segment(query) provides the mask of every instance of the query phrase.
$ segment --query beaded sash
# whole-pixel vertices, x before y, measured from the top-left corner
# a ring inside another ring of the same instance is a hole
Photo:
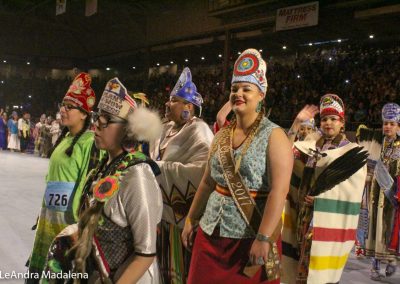
[[[232,135],[222,135],[219,141],[218,150],[218,155],[219,161],[223,170],[223,174],[227,183],[228,187],[236,206],[247,224],[253,231],[255,235],[258,231],[261,221],[262,215],[244,183],[239,171],[235,171],[235,163],[232,151]],[[280,276],[280,259],[276,241],[280,234],[281,228],[281,222],[279,224],[271,237],[272,240],[267,262],[266,261],[265,268],[268,280],[278,279]],[[244,273],[250,275],[254,273],[258,270],[251,269],[252,273]],[[221,131],[229,131],[229,129],[225,129]]]

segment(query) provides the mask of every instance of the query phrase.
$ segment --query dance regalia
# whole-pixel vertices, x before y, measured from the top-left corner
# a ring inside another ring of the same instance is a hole
[[[86,131],[80,135],[72,136],[69,132],[65,136],[54,150],[50,158],[48,173],[46,177],[47,184],[38,221],[33,248],[29,264],[29,272],[41,275],[52,240],[67,226],[76,222],[78,218],[78,208],[81,200],[82,192],[86,176],[89,170],[97,166],[100,154],[94,143],[94,133],[90,131]],[[64,102],[69,101],[80,107],[82,111],[89,114],[95,102],[95,95],[90,86],[91,78],[88,73],[80,73],[74,79],[63,100]],[[71,144],[73,146],[71,155],[67,155],[67,150],[70,150]],[[35,278],[27,280],[27,282],[37,282]]]
[[[361,204],[360,213],[357,231],[357,237],[355,247],[355,255],[358,257],[365,256],[366,254],[365,250],[366,246],[366,240],[368,236],[369,221],[368,214],[369,216],[368,210],[368,206],[370,198],[369,194],[370,194],[372,183],[372,179],[374,171],[375,166],[376,162],[368,158],[367,167],[367,175],[364,188]]]
[[[20,133],[20,143],[21,151],[23,152],[27,149],[30,138],[30,121],[25,119],[26,118],[20,118],[18,121],[18,129]]]
[[[365,160],[353,171],[357,171],[342,182],[334,182],[331,189],[315,195],[313,207],[304,203],[305,196],[317,193],[321,188],[312,188],[318,178],[328,176],[329,172],[322,172],[339,160],[343,156],[348,154],[357,149],[357,144],[349,142],[341,133],[330,143],[318,134],[308,135],[307,140],[294,143],[295,159],[294,170],[292,176],[290,190],[285,207],[284,224],[282,234],[283,246],[283,283],[335,283],[339,281],[344,267],[355,240],[360,206],[366,174]],[[344,174],[350,167],[345,165]]]
[[[368,210],[369,205],[372,182],[374,174],[375,167],[377,163],[377,160],[379,160],[382,147],[381,143],[383,138],[382,129],[370,129],[363,125],[360,125],[356,133],[356,137],[358,137],[358,142],[360,146],[364,147],[364,149],[368,151],[369,155],[367,162],[367,173],[361,205],[359,220],[357,231],[357,238],[355,246],[355,256],[360,257],[365,256],[366,240],[368,238],[369,224],[369,214]]]
[[[201,119],[194,117],[183,126],[178,132],[174,133],[173,127],[175,123],[171,122],[164,124],[163,132],[160,139],[154,143],[150,144],[150,155],[157,163],[161,170],[161,174],[158,178],[163,197],[164,206],[158,247],[160,267],[165,283],[186,283],[187,272],[190,261],[190,255],[184,248],[181,241],[181,234],[187,214],[189,210],[198,186],[204,173],[209,149],[213,135],[208,125]]]
[[[8,149],[13,150],[20,150],[20,140],[18,136],[18,122],[13,120],[14,119],[9,119],[7,125],[9,132]]]
[[[78,210],[84,184],[90,163],[96,166],[92,151],[97,152],[94,145],[94,133],[87,130],[78,140],[75,145],[71,157],[65,154],[66,149],[70,147],[74,137],[68,134],[55,149],[50,159],[49,166],[49,171],[46,177],[47,185],[43,202],[38,221],[32,253],[29,265],[29,271],[41,273],[44,268],[47,255],[51,242],[65,227],[76,222],[78,218]]]
[[[257,273],[251,278],[246,276],[242,273],[249,259],[249,252],[255,236],[254,229],[246,223],[236,204],[229,188],[226,172],[221,162],[220,147],[224,146],[222,140],[232,139],[232,131],[234,124],[220,130],[214,140],[209,160],[211,176],[217,184],[215,191],[210,195],[205,212],[200,221],[200,226],[195,240],[189,276],[189,283],[279,283],[279,275],[274,278],[268,278],[261,266]],[[256,210],[263,213],[270,190],[270,170],[268,164],[268,142],[273,129],[279,127],[261,115],[254,124],[258,124],[257,129],[246,142],[237,149],[233,149],[231,142],[228,147],[237,163],[227,165],[233,169],[239,163],[239,172],[244,185],[256,202]],[[277,256],[280,250],[279,229],[276,243],[272,249]],[[238,163],[239,156],[241,161]],[[275,279],[270,281],[267,279]]]
[[[89,173],[86,183],[80,210],[81,214],[87,209],[99,206],[100,217],[92,242],[92,250],[86,262],[87,272],[89,276],[89,283],[101,277],[116,282],[136,255],[153,257],[156,253],[156,226],[161,219],[162,203],[161,194],[154,175],[160,174],[158,166],[141,152],[123,152],[107,166],[108,156],[104,157],[98,168]],[[71,236],[77,235],[78,225],[71,225],[55,239],[48,256],[47,270],[53,272],[73,270],[73,254],[65,256],[68,250],[73,242]],[[137,283],[159,283],[159,275],[156,260]]]
[[[366,240],[366,256],[371,256],[378,260],[391,261],[396,260],[396,256],[400,255],[399,230],[400,232],[400,211],[399,207],[400,193],[400,137],[398,134],[395,139],[390,140],[385,138],[382,146],[381,157],[378,163],[382,165],[382,169],[376,169],[374,175],[369,193],[368,207],[369,211],[369,225],[368,236]],[[390,179],[392,181],[391,186],[385,186],[380,180],[386,180]]]
[[[3,150],[7,149],[7,134],[8,136],[7,129],[7,122],[4,122],[3,118],[1,116],[0,118],[0,149],[4,149]]]
[[[45,123],[43,123],[40,121],[37,123],[36,123],[33,135],[35,138],[35,153],[36,155],[39,151],[39,146],[41,142],[42,139],[41,134],[41,129],[44,124],[45,126]],[[39,156],[41,156],[41,153],[39,153]]]

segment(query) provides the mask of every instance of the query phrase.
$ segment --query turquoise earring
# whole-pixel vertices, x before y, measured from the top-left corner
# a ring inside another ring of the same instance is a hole
[[[186,121],[189,120],[190,116],[190,112],[187,110],[183,110],[181,114],[182,119]]]
[[[256,112],[259,113],[262,109],[262,105],[263,107],[262,101],[259,101],[258,105],[257,103]]]

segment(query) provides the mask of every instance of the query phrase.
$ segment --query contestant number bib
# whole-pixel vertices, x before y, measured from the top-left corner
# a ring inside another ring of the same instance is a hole
[[[45,195],[45,203],[46,207],[53,210],[65,212],[68,208],[70,201],[71,196],[76,184],[73,182],[48,182],[47,185]]]

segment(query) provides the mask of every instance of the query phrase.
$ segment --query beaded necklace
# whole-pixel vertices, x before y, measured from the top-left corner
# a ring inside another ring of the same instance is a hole
[[[263,117],[263,112],[260,112],[253,124],[251,125],[250,130],[248,134],[242,144],[244,143],[243,148],[239,155],[235,160],[235,174],[239,171],[242,158],[246,153],[249,148],[251,143],[258,132],[260,123]],[[231,127],[230,132],[230,144],[232,150],[233,148],[233,141],[234,131],[236,128],[236,120]]]
[[[397,138],[389,139],[385,136],[384,138],[383,147],[381,154],[381,159],[386,166],[388,162],[389,161],[394,149],[394,143],[396,139]]]

